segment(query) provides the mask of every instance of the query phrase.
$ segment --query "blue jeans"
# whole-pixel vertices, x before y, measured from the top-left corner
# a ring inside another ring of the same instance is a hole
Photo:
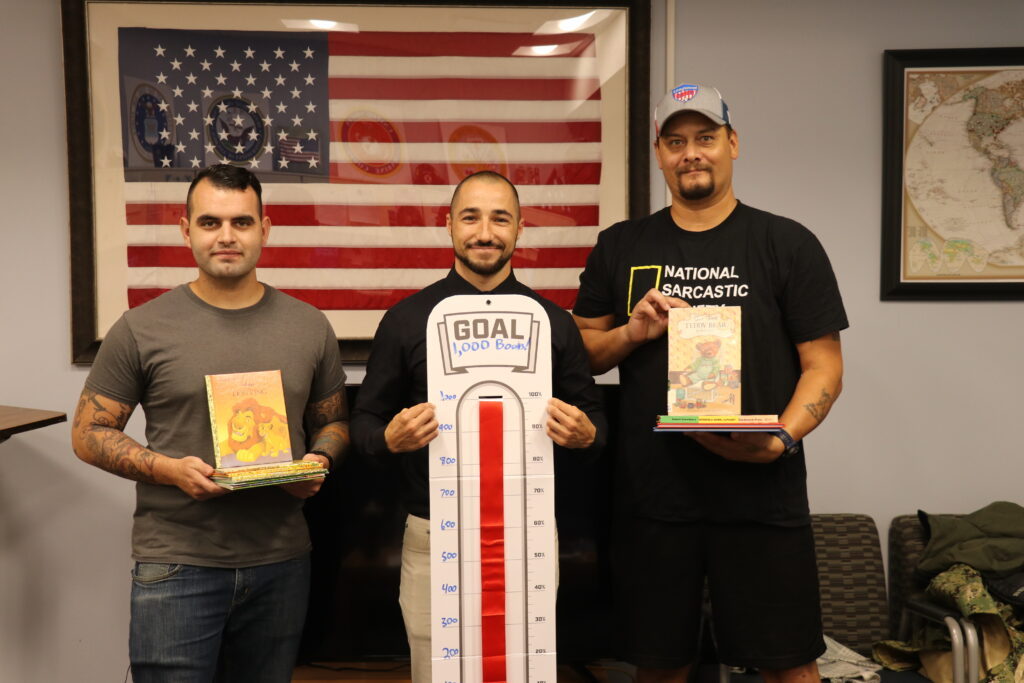
[[[137,683],[211,683],[286,683],[291,681],[305,619],[310,581],[310,562],[308,553],[289,561],[238,569],[225,569],[161,563],[136,563],[133,578],[129,648],[133,680]]]

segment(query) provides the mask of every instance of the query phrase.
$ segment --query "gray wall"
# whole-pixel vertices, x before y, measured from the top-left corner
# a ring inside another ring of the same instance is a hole
[[[1019,342],[1021,303],[882,303],[878,302],[881,120],[881,53],[884,48],[1009,46],[1019,42],[1024,6],[1017,0],[919,0],[846,2],[745,0],[706,5],[678,3],[676,78],[718,84],[734,111],[742,145],[735,183],[742,201],[801,220],[818,234],[833,259],[853,326],[843,337],[846,362],[845,391],[825,426],[810,438],[812,510],[869,512],[884,527],[893,515],[917,509],[967,512],[995,499],[1018,499],[1024,464],[1017,451],[1018,383],[1024,364]],[[126,667],[131,484],[79,463],[71,453],[66,424],[17,436],[0,447],[0,681],[122,681]],[[0,0],[0,93],[0,146],[6,163],[0,190],[3,213],[0,265],[0,403],[73,411],[85,372],[70,365],[67,191],[60,23],[58,1]],[[140,421],[134,418],[128,430],[140,437]],[[655,26],[665,5],[655,0]]]
[[[852,327],[842,334],[845,364],[844,391],[825,424],[809,438],[808,465],[812,512],[867,512],[884,528],[894,515],[916,510],[968,512],[996,499],[1020,500],[1024,466],[1015,422],[1021,411],[1019,384],[1024,365],[1019,338],[1024,303],[915,303],[879,302],[881,183],[882,51],[888,49],[1020,46],[1024,4],[1014,0],[865,2],[732,0],[710,7],[681,1],[677,4],[675,79],[717,84],[730,106],[741,141],[735,184],[740,201],[799,220],[817,233],[833,261]]]
[[[128,605],[128,544],[133,498],[132,485],[78,462],[71,452],[68,426],[58,425],[14,437],[0,445],[0,681],[14,683],[42,681],[121,681],[125,676]],[[72,412],[86,374],[70,365],[69,264],[66,145],[59,1],[2,0],[0,28],[0,144],[4,157],[0,199],[3,210],[0,249],[0,403]]]

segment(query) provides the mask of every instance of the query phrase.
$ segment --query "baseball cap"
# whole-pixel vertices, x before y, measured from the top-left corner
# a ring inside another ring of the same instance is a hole
[[[655,116],[655,129],[656,135],[660,135],[660,131],[664,123],[675,114],[685,111],[694,111],[704,115],[719,125],[731,125],[729,109],[718,90],[714,87],[698,84],[679,84],[664,96],[656,107]]]

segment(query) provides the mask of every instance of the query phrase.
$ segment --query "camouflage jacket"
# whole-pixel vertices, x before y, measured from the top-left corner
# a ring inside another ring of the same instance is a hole
[[[931,600],[956,610],[973,622],[984,643],[981,663],[985,681],[992,683],[1020,683],[1024,678],[1024,624],[1011,607],[994,599],[985,586],[981,574],[966,564],[956,564],[936,576],[927,587],[926,594]],[[893,641],[881,641],[874,646],[873,654],[876,661],[893,670],[921,669],[923,674],[935,682],[949,680],[950,659],[948,655],[951,647],[947,632],[943,626],[926,622],[916,628],[909,642]]]

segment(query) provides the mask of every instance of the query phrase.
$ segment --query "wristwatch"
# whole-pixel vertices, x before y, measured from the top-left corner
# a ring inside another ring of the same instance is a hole
[[[788,458],[800,452],[801,448],[801,442],[797,441],[784,429],[780,429],[774,434],[780,439],[784,445],[784,452],[778,457],[783,458]]]

